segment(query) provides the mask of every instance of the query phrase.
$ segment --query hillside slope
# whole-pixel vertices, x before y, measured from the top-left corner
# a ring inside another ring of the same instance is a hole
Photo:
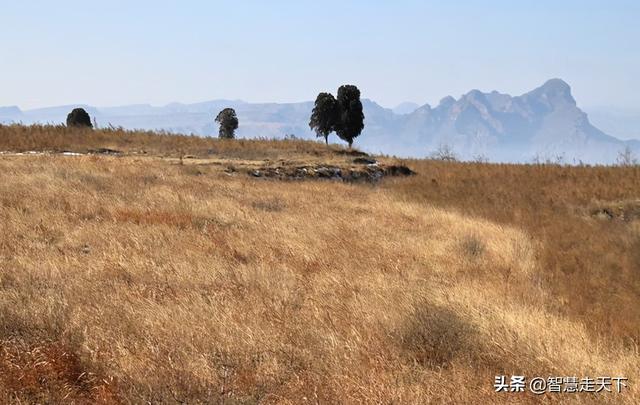
[[[148,156],[0,155],[0,223],[4,224],[0,239],[0,394],[5,402],[135,402],[254,402],[278,403],[331,402],[472,403],[555,402],[567,396],[494,393],[495,375],[558,376],[626,376],[632,383],[624,393],[578,394],[582,402],[637,403],[640,397],[634,382],[640,377],[637,328],[640,312],[634,305],[638,290],[638,221],[628,214],[625,220],[591,217],[591,212],[606,201],[629,200],[640,177],[639,168],[566,168],[550,166],[497,166],[408,161],[418,176],[385,181],[378,186],[325,181],[284,182],[231,175],[201,161]],[[260,153],[301,156],[305,143],[268,142],[253,144],[229,143],[217,151],[215,159]],[[104,147],[115,140],[104,132],[93,147]],[[522,193],[523,178],[531,182],[532,194]],[[58,140],[73,139],[74,131],[62,132]],[[161,142],[176,144],[187,141],[168,137]],[[597,239],[576,236],[598,234]]]

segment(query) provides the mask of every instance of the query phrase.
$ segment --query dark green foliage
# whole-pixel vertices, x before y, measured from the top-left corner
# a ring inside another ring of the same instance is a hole
[[[335,126],[339,117],[339,113],[337,101],[332,94],[323,92],[317,96],[310,120],[309,125],[311,129],[315,131],[318,137],[324,137],[327,144],[328,144],[328,135],[335,130]]]
[[[310,120],[309,124],[311,129],[315,130],[318,137],[323,136],[328,144],[328,136],[333,130],[342,139],[348,142],[350,149],[355,138],[360,135],[364,127],[364,117],[363,108],[360,98],[360,91],[355,85],[343,85],[338,90],[338,96],[336,100],[330,93],[321,93],[317,96]]]
[[[226,108],[221,111],[214,120],[220,124],[219,133],[219,138],[233,139],[235,136],[234,132],[238,127],[239,122],[235,110],[232,108]]]
[[[67,116],[66,123],[67,127],[80,127],[93,128],[90,116],[83,108],[74,108]]]
[[[351,148],[354,139],[361,134],[364,127],[364,118],[363,107],[360,98],[360,91],[356,86],[350,85],[343,85],[338,89],[337,100],[340,113],[340,117],[335,130],[338,136],[349,144]]]

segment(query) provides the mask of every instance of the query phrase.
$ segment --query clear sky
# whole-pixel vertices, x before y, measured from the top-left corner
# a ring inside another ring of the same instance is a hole
[[[0,16],[0,106],[15,105],[25,108],[80,103],[102,106],[142,103],[194,102],[220,98],[283,102],[313,100],[319,91],[335,91],[340,84],[355,83],[366,97],[390,107],[404,101],[435,104],[446,95],[458,96],[474,88],[520,94],[541,84],[548,78],[559,77],[569,82],[581,107],[598,105],[628,108],[640,107],[640,1],[543,0],[477,1],[304,1],[161,1],[66,1],[3,1]]]

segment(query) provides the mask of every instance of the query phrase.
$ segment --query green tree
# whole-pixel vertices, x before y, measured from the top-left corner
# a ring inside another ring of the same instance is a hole
[[[239,122],[235,110],[232,108],[226,108],[221,111],[214,120],[220,124],[219,133],[219,138],[234,139],[235,135],[235,131],[238,127]]]
[[[363,107],[360,98],[360,91],[355,85],[343,85],[338,89],[337,100],[339,111],[339,119],[335,128],[337,135],[342,139],[348,143],[351,149],[354,139],[360,135],[364,127],[364,118]]]
[[[93,128],[90,116],[83,108],[74,108],[67,116],[66,123],[67,127],[78,127]]]
[[[335,127],[339,117],[339,113],[337,101],[331,93],[320,92],[317,96],[313,110],[310,118],[309,127],[316,132],[317,137],[324,137],[326,143],[328,144],[328,135],[335,130]]]

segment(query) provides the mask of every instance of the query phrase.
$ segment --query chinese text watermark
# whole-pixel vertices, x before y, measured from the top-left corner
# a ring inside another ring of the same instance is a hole
[[[547,393],[605,393],[607,392],[620,393],[627,388],[628,378],[622,377],[580,377],[561,376],[553,377],[536,377],[528,378],[524,376],[513,375],[511,376],[497,375],[494,381],[494,388],[496,392],[512,392],[510,393],[529,392],[539,395]]]

